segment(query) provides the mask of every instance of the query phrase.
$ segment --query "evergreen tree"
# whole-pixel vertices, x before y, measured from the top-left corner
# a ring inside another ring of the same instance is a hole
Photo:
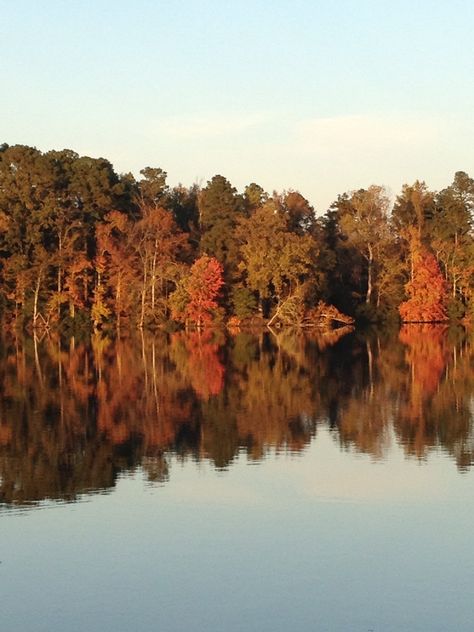
[[[239,261],[239,254],[238,243],[235,236],[235,229],[238,219],[244,216],[244,206],[242,197],[238,195],[236,189],[222,176],[216,175],[199,194],[199,206],[201,237],[200,249],[202,253],[216,258],[223,266],[225,279],[229,281],[235,277]]]

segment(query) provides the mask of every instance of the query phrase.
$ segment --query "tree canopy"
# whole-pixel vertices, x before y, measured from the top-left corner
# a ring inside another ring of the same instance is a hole
[[[341,194],[326,212],[318,215],[303,194],[295,190],[269,193],[253,181],[240,192],[222,175],[215,175],[203,186],[169,185],[165,169],[147,165],[136,178],[131,174],[117,174],[108,159],[82,156],[69,149],[42,152],[33,147],[0,145],[0,316],[3,326],[20,328],[91,327],[97,330],[130,327],[148,328],[167,327],[174,321],[201,326],[223,321],[264,323],[285,312],[285,322],[303,322],[322,301],[359,320],[379,321],[387,318],[424,321],[474,318],[474,179],[458,170],[451,183],[439,192],[431,191],[422,179],[403,186],[393,205],[388,192],[379,184]],[[194,290],[206,283],[211,295],[200,303]]]

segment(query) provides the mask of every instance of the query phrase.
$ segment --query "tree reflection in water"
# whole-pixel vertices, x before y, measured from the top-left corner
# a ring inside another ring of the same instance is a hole
[[[342,448],[367,454],[376,459],[384,458],[394,439],[403,446],[407,456],[424,460],[432,449],[443,449],[464,470],[473,463],[473,429],[471,403],[474,392],[472,339],[462,331],[448,331],[445,326],[405,325],[397,335],[370,334],[365,338],[344,329],[323,337],[274,331],[253,335],[239,332],[226,338],[223,333],[211,331],[110,340],[97,337],[88,342],[51,336],[43,339],[6,339],[0,349],[0,502],[23,504],[48,499],[74,500],[79,494],[112,488],[119,473],[141,467],[150,481],[162,483],[168,479],[170,457],[210,460],[217,468],[227,468],[243,449],[251,460],[262,460],[269,451],[301,452],[315,438],[318,425],[327,425]]]

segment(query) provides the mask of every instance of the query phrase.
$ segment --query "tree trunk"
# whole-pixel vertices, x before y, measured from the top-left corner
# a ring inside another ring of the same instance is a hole
[[[368,254],[369,252],[368,261],[368,276],[367,285],[366,304],[369,304],[371,300],[372,288],[373,261],[373,255],[372,248],[369,246]]]
[[[146,261],[144,261],[143,268],[143,276],[141,296],[141,312],[139,324],[139,328],[142,330],[144,325],[145,311],[146,294],[147,274],[147,270]]]
[[[116,326],[119,337],[120,337],[120,325],[121,311],[120,307],[121,295],[121,276],[119,272],[118,276],[116,290],[116,298],[115,302],[116,318]]]
[[[94,303],[98,300],[100,300],[101,282],[101,275],[99,271],[97,274],[97,280],[95,294],[94,299]],[[99,329],[98,328],[99,322],[100,322],[97,316],[97,314],[95,311],[95,315],[93,319],[93,328],[95,333],[97,333]]]
[[[267,327],[271,327],[272,324],[279,314],[281,309],[282,304],[279,299],[278,302],[275,313],[274,314],[268,322],[267,325]]]
[[[41,274],[39,274],[36,284],[34,294],[33,317],[33,328],[35,329],[37,325],[37,320],[39,316],[38,309],[38,303],[39,295],[41,284]]]
[[[59,258],[57,278],[57,292],[58,296],[57,313],[58,324],[61,318],[61,303],[60,299],[62,288],[62,268],[61,264],[62,258],[62,238],[60,234],[58,239],[59,245]]]
[[[156,293],[156,269],[157,253],[158,243],[156,239],[154,245],[154,250],[152,262],[152,267],[151,290],[151,302],[152,312],[153,314],[155,309]]]

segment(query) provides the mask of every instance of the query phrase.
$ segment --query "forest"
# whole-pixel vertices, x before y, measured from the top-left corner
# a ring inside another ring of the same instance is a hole
[[[222,323],[232,327],[263,324],[312,326],[318,323],[322,306],[331,306],[358,322],[421,322],[470,321],[474,315],[474,236],[471,223],[474,206],[474,180],[462,171],[455,173],[452,183],[440,191],[430,191],[423,180],[404,185],[393,201],[383,186],[371,185],[364,189],[342,193],[324,214],[317,213],[299,191],[267,192],[253,181],[239,193],[223,175],[216,175],[204,186],[169,186],[164,169],[145,167],[137,180],[132,174],[117,174],[109,160],[82,156],[70,150],[42,152],[33,147],[0,145],[0,317],[3,329],[39,330],[88,328],[97,331],[193,328]]]

